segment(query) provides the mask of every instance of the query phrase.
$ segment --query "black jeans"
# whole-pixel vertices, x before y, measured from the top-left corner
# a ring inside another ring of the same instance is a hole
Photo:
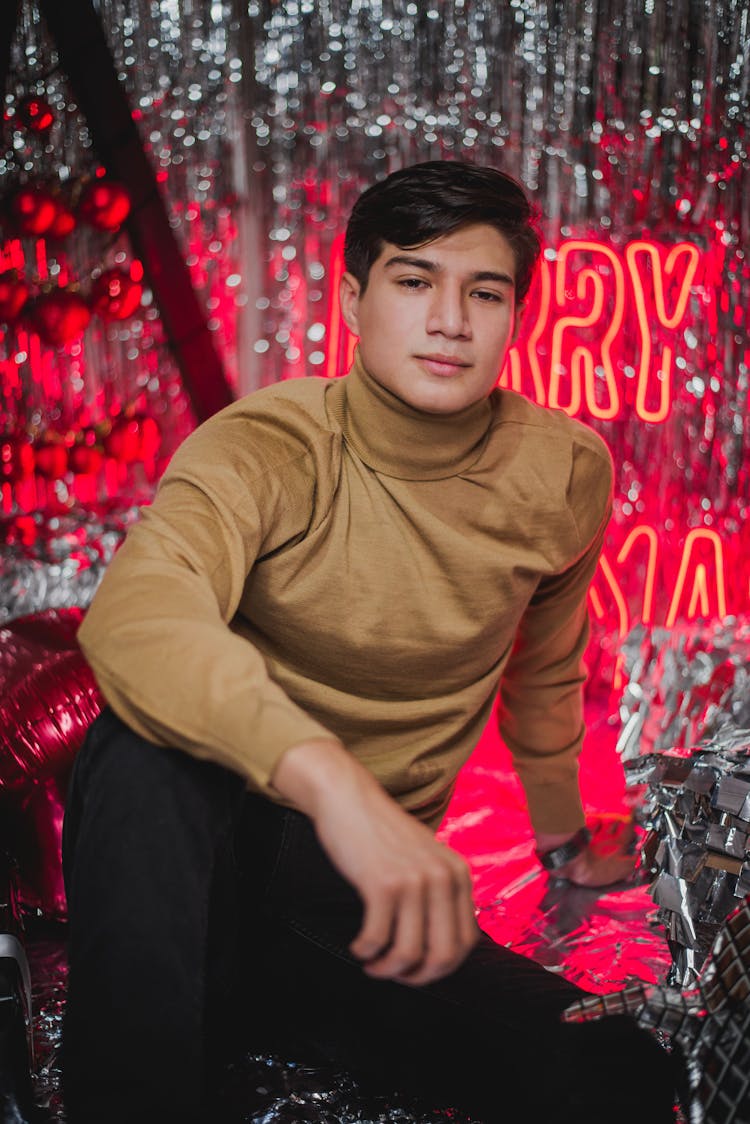
[[[213,1094],[222,1064],[241,1048],[283,1053],[313,1064],[325,1060],[349,1069],[361,1081],[419,1096],[430,1106],[459,1108],[490,1124],[529,1122],[669,1124],[674,1080],[670,1056],[625,1017],[579,1026],[561,1026],[558,1014],[581,993],[577,987],[484,937],[459,970],[435,984],[416,989],[367,977],[346,950],[363,917],[359,897],[329,863],[307,818],[247,793],[240,778],[218,766],[146,742],[106,710],[92,727],[74,768],[64,830],[64,865],[70,917],[70,976],[63,1044],[64,1085],[69,1124],[218,1121]]]

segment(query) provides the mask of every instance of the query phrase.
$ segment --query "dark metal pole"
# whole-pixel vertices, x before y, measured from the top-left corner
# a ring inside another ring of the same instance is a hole
[[[4,102],[8,77],[10,69],[12,43],[16,32],[20,8],[20,0],[5,0],[5,3],[0,3],[0,131],[4,117]]]
[[[127,227],[135,252],[141,259],[174,354],[199,422],[231,402],[233,395],[202,308],[191,285],[189,272],[170,224],[167,211],[152,168],[131,115],[128,99],[116,72],[115,65],[98,16],[91,0],[39,0],[40,8],[56,46],[61,64],[90,130],[94,148],[110,175],[127,186],[133,204]]]

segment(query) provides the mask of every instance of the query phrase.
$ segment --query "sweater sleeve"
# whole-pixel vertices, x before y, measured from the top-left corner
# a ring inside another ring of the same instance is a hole
[[[603,442],[593,447],[575,445],[566,499],[578,540],[578,555],[564,571],[541,579],[521,620],[501,685],[499,718],[501,735],[511,752],[527,797],[531,822],[537,832],[573,832],[585,823],[578,782],[578,759],[584,734],[582,686],[587,676],[583,658],[589,637],[587,592],[596,569],[612,507],[612,464]]]
[[[272,467],[247,449],[263,448],[263,428],[249,435],[241,417],[219,415],[195,432],[179,449],[161,483],[155,501],[144,512],[111,563],[77,636],[109,706],[130,726],[151,742],[184,750],[197,757],[212,760],[243,775],[257,790],[270,792],[270,777],[284,750],[304,740],[333,736],[293,702],[269,677],[261,653],[230,629],[247,577],[258,555],[303,532],[310,519],[314,483],[305,450],[280,446],[280,463]]]

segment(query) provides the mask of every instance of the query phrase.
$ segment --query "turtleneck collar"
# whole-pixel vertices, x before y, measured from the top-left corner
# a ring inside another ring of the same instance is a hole
[[[341,426],[345,440],[367,466],[387,476],[410,480],[437,480],[457,475],[471,467],[479,458],[486,442],[492,410],[489,400],[484,399],[453,414],[431,414],[415,409],[382,386],[366,371],[357,348],[351,370],[345,377],[335,380],[328,390],[327,400],[333,415]]]

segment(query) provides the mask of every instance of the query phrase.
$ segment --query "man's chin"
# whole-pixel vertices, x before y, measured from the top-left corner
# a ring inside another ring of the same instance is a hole
[[[481,399],[477,396],[468,395],[457,386],[445,386],[436,388],[430,388],[421,394],[412,395],[405,401],[415,409],[427,414],[438,415],[458,414]]]

